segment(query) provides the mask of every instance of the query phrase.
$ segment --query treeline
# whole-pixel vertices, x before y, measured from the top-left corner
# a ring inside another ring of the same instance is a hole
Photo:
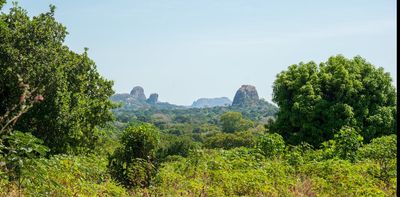
[[[93,61],[89,58],[86,52],[78,54],[70,50],[64,43],[66,28],[54,19],[54,6],[50,6],[50,11],[31,18],[24,9],[16,5],[7,13],[0,14],[0,196],[73,196],[77,195],[90,196],[101,195],[120,196],[139,195],[225,196],[395,196],[397,179],[396,171],[397,137],[397,95],[389,74],[358,56],[350,59],[337,55],[318,65],[313,62],[296,64],[278,74],[273,87],[273,101],[279,106],[279,110],[272,113],[263,107],[238,109],[226,108],[129,111],[114,109],[115,118],[112,109],[118,107],[108,99],[113,94],[112,82],[100,76]],[[0,1],[0,8],[4,6],[5,1]]]

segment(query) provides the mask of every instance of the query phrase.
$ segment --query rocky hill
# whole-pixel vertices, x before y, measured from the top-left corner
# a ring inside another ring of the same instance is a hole
[[[232,104],[233,107],[238,107],[253,106],[257,104],[259,100],[259,97],[257,91],[255,87],[251,85],[242,85],[236,93],[233,101]]]
[[[131,90],[130,94],[126,93],[115,94],[109,98],[113,101],[121,104],[122,105],[119,109],[139,110],[143,110],[152,108],[165,109],[177,109],[184,108],[184,107],[171,104],[170,104],[166,102],[159,102],[158,100],[159,94],[155,93],[150,94],[149,98],[146,98],[144,90],[141,86],[136,86]]]
[[[165,102],[160,102],[158,99],[159,95],[156,93],[150,94],[149,98],[146,98],[144,89],[139,86],[133,88],[130,94],[126,93],[116,94],[111,97],[112,101],[120,103],[121,107],[113,110],[115,114],[145,114],[162,113],[181,114],[179,113],[188,114],[199,113],[204,115],[210,113],[216,115],[221,114],[227,111],[236,111],[241,112],[244,116],[253,120],[259,120],[273,116],[278,110],[276,106],[263,99],[259,98],[256,88],[250,85],[242,85],[236,92],[233,103],[228,97],[212,98],[201,98],[197,100],[190,106],[183,106],[175,105]]]
[[[154,93],[150,95],[149,98],[145,101],[150,104],[154,104],[158,103],[158,96],[160,96],[156,93]]]
[[[218,98],[201,98],[193,102],[193,103],[191,106],[191,107],[196,108],[215,107],[220,106],[227,106],[231,105],[232,101],[229,98],[225,97],[222,97]]]
[[[144,89],[142,87],[138,86],[135,87],[131,90],[130,95],[134,98],[140,101],[145,101],[146,99],[146,97],[144,93]]]

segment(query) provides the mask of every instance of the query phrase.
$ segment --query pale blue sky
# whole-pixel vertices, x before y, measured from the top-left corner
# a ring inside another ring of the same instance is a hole
[[[96,63],[101,74],[115,82],[114,89],[117,93],[128,92],[136,85],[144,87],[146,96],[154,92],[160,93],[160,100],[176,104],[189,105],[199,97],[217,97],[226,96],[232,99],[237,89],[243,84],[255,85],[261,97],[271,100],[273,82],[277,74],[292,64],[313,60],[318,63],[333,55],[342,54],[349,58],[359,54],[377,66],[384,67],[391,75],[396,83],[396,0],[346,0],[324,1],[309,0],[295,1],[239,0],[111,0],[20,0],[19,3],[31,16],[47,10],[49,4],[56,5],[56,18],[67,27],[69,34],[65,42],[73,51],[82,52],[84,47],[88,47],[90,56]],[[8,6],[2,11],[7,11],[11,3],[8,0]]]

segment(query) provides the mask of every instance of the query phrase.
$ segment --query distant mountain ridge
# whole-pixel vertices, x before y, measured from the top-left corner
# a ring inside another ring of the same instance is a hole
[[[158,101],[159,94],[155,93],[150,94],[149,98],[146,98],[145,93],[143,88],[139,86],[134,87],[130,93],[131,94],[125,93],[115,94],[109,98],[115,102],[122,104],[122,106],[115,110],[122,110],[137,111],[150,110],[154,111],[161,110],[174,110],[191,109],[196,110],[196,109],[219,108],[226,110],[240,111],[250,117],[255,112],[264,116],[272,116],[278,111],[278,107],[269,102],[259,98],[256,88],[251,85],[242,85],[237,91],[233,101],[226,97],[210,98],[202,98],[195,100],[191,106],[183,106],[171,104],[167,102],[162,102]]]
[[[229,106],[233,103],[232,102],[229,98],[225,97],[221,97],[217,98],[201,98],[193,102],[193,103],[191,106],[191,107],[196,108],[215,107],[224,106]]]

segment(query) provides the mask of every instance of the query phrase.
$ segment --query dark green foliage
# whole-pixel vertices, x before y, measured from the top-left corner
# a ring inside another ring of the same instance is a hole
[[[8,135],[3,137],[3,139],[0,139],[0,163],[4,163],[0,167],[0,171],[4,171],[8,177],[9,181],[18,181],[18,185],[21,186],[21,170],[33,159],[41,156],[45,156],[49,150],[46,146],[43,145],[43,141],[35,137],[29,133],[23,133],[19,131],[13,131]]]
[[[244,131],[254,126],[254,123],[251,121],[243,118],[241,113],[239,112],[226,112],[220,117],[220,121],[222,126],[222,130],[225,132],[230,133],[237,131]]]
[[[159,132],[157,128],[150,124],[145,123],[134,126],[131,126],[125,129],[120,141],[121,147],[116,149],[113,155],[109,156],[109,167],[111,175],[117,180],[128,187],[140,186],[141,187],[148,186],[155,169],[153,163],[155,154],[159,144]]]
[[[0,0],[0,10],[1,10],[3,6],[6,2],[6,0]]]
[[[10,161],[14,161],[20,163],[22,158],[34,158],[40,156],[45,156],[49,149],[44,145],[42,140],[35,137],[29,133],[25,133],[18,131],[13,131],[2,139],[1,140],[0,149],[0,153],[3,157]]]
[[[273,88],[273,101],[277,103],[280,109],[272,129],[278,131],[290,144],[296,144],[305,141],[317,147],[322,142],[333,138],[334,134],[340,130],[343,126],[349,126],[357,129],[367,142],[376,137],[393,133],[395,132],[396,124],[396,91],[392,84],[392,80],[388,73],[385,73],[382,68],[377,68],[362,58],[357,56],[352,59],[347,59],[340,55],[331,57],[327,62],[318,65],[313,62],[299,64],[290,66],[287,71],[284,71],[277,75]]]
[[[285,143],[283,139],[283,137],[276,133],[268,133],[266,134],[261,136],[257,139],[256,144],[256,148],[262,152],[265,156],[270,157],[278,157],[284,153],[285,149]]]
[[[133,126],[126,128],[121,138],[121,143],[127,156],[134,158],[151,159],[154,157],[155,149],[157,148],[159,141],[159,133],[158,129],[153,126],[149,124],[144,123],[137,126]]]
[[[112,83],[100,76],[96,69],[95,63],[89,58],[86,51],[82,54],[78,54],[70,50],[63,44],[66,34],[66,28],[54,19],[54,5],[49,12],[41,14],[32,18],[28,17],[27,12],[16,5],[8,14],[3,12],[0,16],[0,125],[3,133],[14,128],[23,132],[29,132],[43,140],[45,145],[49,147],[52,153],[79,152],[86,152],[92,150],[98,138],[96,126],[103,125],[112,119],[111,109],[112,105],[108,98],[113,94]]]

